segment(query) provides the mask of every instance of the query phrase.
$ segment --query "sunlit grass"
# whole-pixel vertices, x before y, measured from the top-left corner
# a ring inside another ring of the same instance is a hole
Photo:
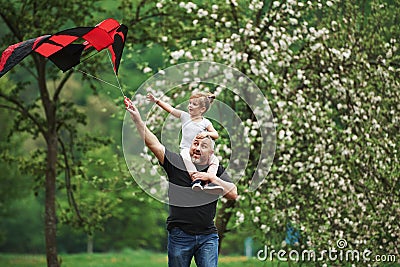
[[[128,249],[118,253],[71,254],[65,255],[60,255],[61,263],[61,267],[137,267],[164,267],[168,266],[168,261],[166,253],[158,253],[141,250],[133,251]],[[261,261],[254,258],[250,259],[244,256],[220,256],[218,267],[294,267],[300,266],[307,267],[316,266],[315,262],[301,263],[295,262],[265,261]],[[0,253],[0,267],[42,267],[47,266],[46,261],[46,257],[43,255],[33,255],[3,254]],[[353,264],[343,262],[338,265],[337,263],[327,264],[328,267],[339,266],[344,266],[349,267]],[[381,266],[390,267],[399,267],[400,264],[396,263],[389,263]],[[193,260],[191,267],[196,267],[196,266]]]
[[[155,253],[147,251],[131,251],[127,250],[120,253],[105,253],[83,254],[78,254],[60,255],[61,263],[62,261],[61,267],[128,267],[137,266],[154,267],[167,266],[167,258],[166,254],[160,253]],[[41,267],[46,266],[46,259],[44,255],[27,255],[5,254],[0,254],[0,266],[21,267]],[[249,259],[243,256],[221,256],[219,260],[219,267],[248,267],[253,266],[258,267],[277,266],[279,265],[268,262],[262,262],[255,259]],[[288,266],[285,264],[281,264],[278,266]],[[194,263],[190,266],[195,267]]]

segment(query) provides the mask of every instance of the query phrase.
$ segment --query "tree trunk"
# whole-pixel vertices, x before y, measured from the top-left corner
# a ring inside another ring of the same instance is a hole
[[[56,105],[55,101],[51,99],[46,84],[45,60],[38,56],[34,57],[38,72],[38,82],[41,100],[43,105],[46,117],[46,129],[43,134],[46,141],[47,147],[45,187],[45,237],[46,249],[47,267],[59,267],[57,248],[56,228],[56,207],[55,203],[56,191],[56,178],[57,174],[56,170],[57,166],[58,139],[57,130]]]
[[[223,205],[218,209],[216,219],[216,226],[218,230],[219,239],[218,254],[221,250],[221,248],[223,240],[227,231],[227,225],[230,219],[232,214],[232,210],[235,205],[236,201],[232,200],[228,200],[227,202],[223,203]]]
[[[93,253],[94,243],[94,238],[92,234],[88,234],[87,245],[87,252],[88,254],[92,254]]]
[[[47,144],[47,167],[46,171],[45,192],[45,237],[46,245],[47,267],[59,267],[58,257],[57,250],[56,227],[56,209],[55,204],[56,182],[56,174],[57,152],[57,135],[52,135],[48,137]]]

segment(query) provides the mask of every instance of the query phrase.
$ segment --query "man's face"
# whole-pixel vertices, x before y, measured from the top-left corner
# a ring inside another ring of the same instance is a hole
[[[205,138],[199,139],[200,138],[195,138],[192,143],[190,150],[190,154],[192,162],[196,164],[203,165],[205,165],[209,163],[209,159],[213,152],[213,147],[212,149],[211,141],[209,138]]]

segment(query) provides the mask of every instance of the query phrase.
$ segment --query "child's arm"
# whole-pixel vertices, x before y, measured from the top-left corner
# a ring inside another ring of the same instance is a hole
[[[151,94],[147,94],[147,99],[152,102],[153,102],[172,115],[177,118],[180,118],[182,111],[173,107],[169,104],[161,100],[156,98]]]
[[[207,171],[208,173],[215,174],[216,176],[218,169],[219,161],[217,157],[213,154],[212,154],[209,160],[209,167]]]
[[[204,138],[205,136],[209,136],[210,137],[214,140],[215,140],[219,138],[219,134],[218,133],[215,129],[211,123],[206,129],[208,131],[203,132],[198,135],[200,135]]]

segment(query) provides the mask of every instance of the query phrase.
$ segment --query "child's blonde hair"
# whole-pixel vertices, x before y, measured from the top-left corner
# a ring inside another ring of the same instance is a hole
[[[192,95],[191,94],[190,100],[194,99],[198,99],[199,103],[201,107],[205,107],[206,109],[204,113],[208,111],[210,107],[210,104],[214,101],[215,97],[215,94],[207,93],[208,94],[202,93],[196,93]]]

